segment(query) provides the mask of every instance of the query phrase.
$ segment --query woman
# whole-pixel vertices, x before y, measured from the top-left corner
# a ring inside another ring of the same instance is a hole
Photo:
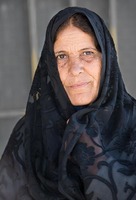
[[[14,129],[7,146],[3,154],[0,165],[0,200],[6,200],[24,199],[27,200],[94,200],[98,199],[105,200],[136,200],[136,101],[126,91],[118,65],[115,48],[111,37],[102,19],[96,14],[88,9],[76,7],[71,7],[63,10],[56,14],[51,20],[47,28],[45,43],[31,89],[25,116],[19,121]]]

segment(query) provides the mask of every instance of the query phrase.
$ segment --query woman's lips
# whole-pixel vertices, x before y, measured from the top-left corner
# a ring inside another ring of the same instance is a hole
[[[80,82],[82,83],[78,83],[68,86],[72,89],[78,89],[86,86],[90,83],[88,82]]]

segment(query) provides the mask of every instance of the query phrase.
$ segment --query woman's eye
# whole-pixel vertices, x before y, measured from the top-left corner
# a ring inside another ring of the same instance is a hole
[[[66,55],[65,54],[61,54],[56,56],[57,60],[62,60],[66,58]]]
[[[84,51],[84,53],[83,51],[81,55],[80,55],[82,60],[88,61],[86,62],[93,61],[91,60],[95,57],[95,53],[91,51]]]
[[[90,51],[87,51],[83,52],[83,55],[88,56],[93,56],[94,54],[94,53]]]

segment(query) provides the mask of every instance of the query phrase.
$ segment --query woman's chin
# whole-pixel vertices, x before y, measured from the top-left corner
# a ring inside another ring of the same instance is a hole
[[[79,98],[81,97],[77,98],[74,98],[70,99],[72,105],[75,106],[84,106],[92,103],[93,101],[93,99]]]

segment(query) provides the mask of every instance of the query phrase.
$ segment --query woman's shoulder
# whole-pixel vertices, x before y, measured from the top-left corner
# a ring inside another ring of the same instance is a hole
[[[25,125],[24,127],[25,121],[25,116],[18,121],[13,130],[11,134],[7,144],[0,160],[0,173],[4,167],[10,168],[14,169],[16,165],[20,166],[19,165],[23,168],[25,167],[24,163],[25,159],[24,146],[23,142],[24,140],[24,135]]]
[[[2,158],[6,155],[14,154],[15,152],[15,155],[17,150],[18,152],[23,144],[25,129],[25,116],[23,116],[17,123],[14,128],[11,134],[7,144],[5,148],[4,152],[2,156]]]
[[[27,197],[29,197],[26,185],[27,185],[27,180],[25,170],[25,157],[23,143],[25,124],[25,117],[22,117],[17,123],[14,128],[10,137],[7,145],[0,161],[0,199],[3,200],[7,200],[10,198],[11,200],[18,199],[24,199],[24,195],[25,197],[26,195],[27,199],[32,199]]]

